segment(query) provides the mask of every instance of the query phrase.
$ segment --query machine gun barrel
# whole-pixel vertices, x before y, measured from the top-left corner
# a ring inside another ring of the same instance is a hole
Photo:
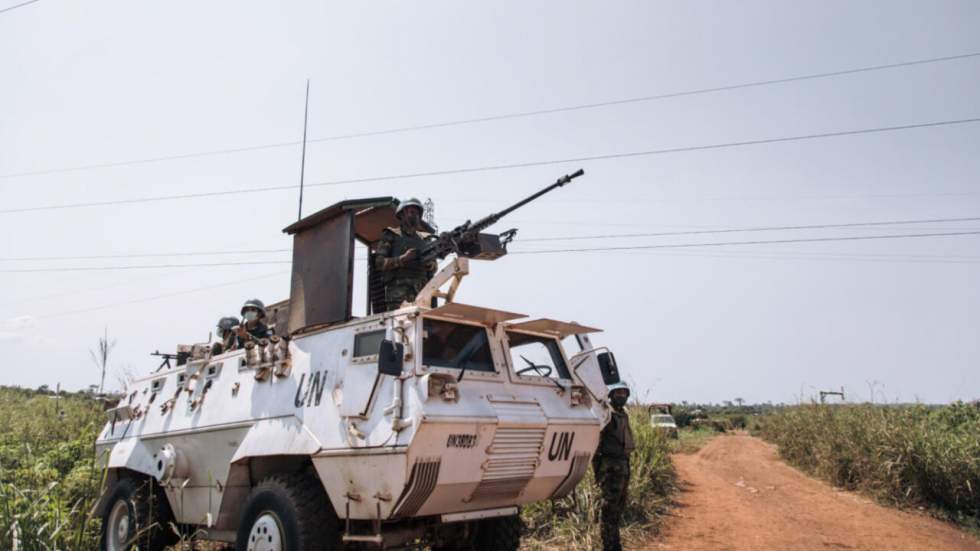
[[[418,256],[420,262],[425,263],[455,253],[462,256],[475,257],[480,254],[480,247],[473,245],[479,236],[480,232],[492,225],[508,214],[535,200],[545,194],[568,183],[572,180],[584,174],[584,170],[580,169],[573,173],[564,175],[554,183],[503,210],[489,215],[472,223],[468,221],[448,232],[443,232],[434,240],[420,250]],[[517,230],[511,230],[501,235],[506,235],[506,239],[498,241],[492,248],[497,250],[488,256],[493,259],[506,253],[506,245]]]
[[[584,175],[584,170],[580,169],[573,173],[564,175],[554,183],[524,199],[505,209],[496,213],[493,213],[474,223],[470,227],[471,231],[479,232],[495,223],[508,214],[531,202],[555,189],[562,187],[577,177]]]

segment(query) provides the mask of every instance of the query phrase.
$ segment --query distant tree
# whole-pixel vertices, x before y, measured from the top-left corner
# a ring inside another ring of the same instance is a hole
[[[738,407],[742,407],[745,401],[744,399],[740,397],[736,397],[734,400]]]
[[[98,393],[102,393],[104,389],[104,385],[109,355],[111,351],[116,345],[116,341],[109,341],[106,327],[104,331],[104,336],[99,339],[97,351],[90,349],[90,355],[93,362],[101,372],[100,384],[98,386]]]
[[[50,393],[50,389],[48,385],[47,384],[43,384],[38,387],[37,392],[43,394],[48,394]]]

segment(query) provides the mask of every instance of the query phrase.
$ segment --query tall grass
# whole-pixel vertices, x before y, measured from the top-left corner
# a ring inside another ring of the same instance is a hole
[[[103,473],[94,466],[94,441],[105,417],[100,403],[81,396],[71,396],[57,400],[51,396],[22,389],[0,388],[0,425],[6,428],[0,435],[0,551],[9,551],[16,536],[19,551],[89,551],[98,547],[99,520],[90,518],[89,513],[100,491]],[[632,473],[623,534],[630,539],[639,539],[655,527],[675,488],[675,475],[669,456],[673,445],[664,435],[653,430],[644,409],[634,408],[631,420],[636,446],[632,459]],[[599,494],[590,468],[586,477],[568,498],[534,504],[524,509],[523,515],[529,531],[523,548],[535,550],[558,547],[575,551],[602,548],[599,539]],[[190,549],[185,541],[193,538],[184,534],[182,548]]]
[[[64,550],[88,550],[97,548],[97,522],[92,522],[88,514],[100,489],[101,471],[94,466],[94,441],[104,418],[101,406],[93,400],[77,396],[57,397],[20,389],[0,388],[0,424],[4,429],[0,436],[0,550],[11,549],[16,538],[19,551]]]
[[[980,407],[958,403],[946,407],[850,405],[825,406],[816,404],[794,407],[766,416],[759,421],[758,431],[763,438],[777,445],[781,456],[791,463],[840,487],[868,492],[880,500],[901,506],[923,506],[938,515],[975,529],[980,528]]]
[[[669,457],[672,445],[664,434],[653,430],[647,417],[640,408],[634,408],[631,421],[636,447],[631,459],[631,475],[628,500],[623,529],[624,541],[637,540],[658,526],[658,520],[665,511],[676,486],[675,472]],[[537,550],[560,548],[575,551],[602,549],[599,534],[599,518],[600,496],[590,468],[585,478],[567,498],[535,503],[521,511],[528,531],[522,549]]]

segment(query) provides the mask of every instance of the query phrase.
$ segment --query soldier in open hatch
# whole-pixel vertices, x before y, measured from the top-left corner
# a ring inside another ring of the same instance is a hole
[[[396,216],[400,222],[400,226],[385,228],[375,258],[375,268],[381,272],[384,291],[384,311],[396,310],[405,301],[413,301],[420,290],[433,277],[437,264],[434,260],[423,264],[418,258],[418,252],[434,236],[422,230],[423,206],[418,199],[413,198],[400,203],[396,211]]]
[[[629,387],[625,383],[619,382],[609,386],[609,396],[613,409],[611,420],[601,432],[598,448],[593,460],[594,476],[602,494],[601,517],[601,538],[604,551],[621,551],[620,527],[627,500],[630,475],[630,455],[634,448],[633,436],[629,424],[629,417],[624,408],[630,395]]]
[[[243,347],[246,341],[270,337],[274,334],[263,321],[266,316],[266,312],[264,304],[260,299],[250,299],[244,303],[241,310],[242,322],[238,330],[238,345]]]
[[[234,317],[222,317],[217,324],[216,329],[217,341],[213,344],[211,352],[213,356],[218,355],[237,348],[237,340],[235,331],[239,324],[238,318]]]

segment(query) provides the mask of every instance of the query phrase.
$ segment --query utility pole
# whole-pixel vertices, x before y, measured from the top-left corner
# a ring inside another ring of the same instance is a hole
[[[309,79],[307,79],[306,86],[306,94],[304,112],[304,121],[302,147],[300,184],[299,200],[298,215],[298,220],[302,218],[302,210],[303,194],[305,170],[305,155],[307,140],[308,105],[309,103]]]

